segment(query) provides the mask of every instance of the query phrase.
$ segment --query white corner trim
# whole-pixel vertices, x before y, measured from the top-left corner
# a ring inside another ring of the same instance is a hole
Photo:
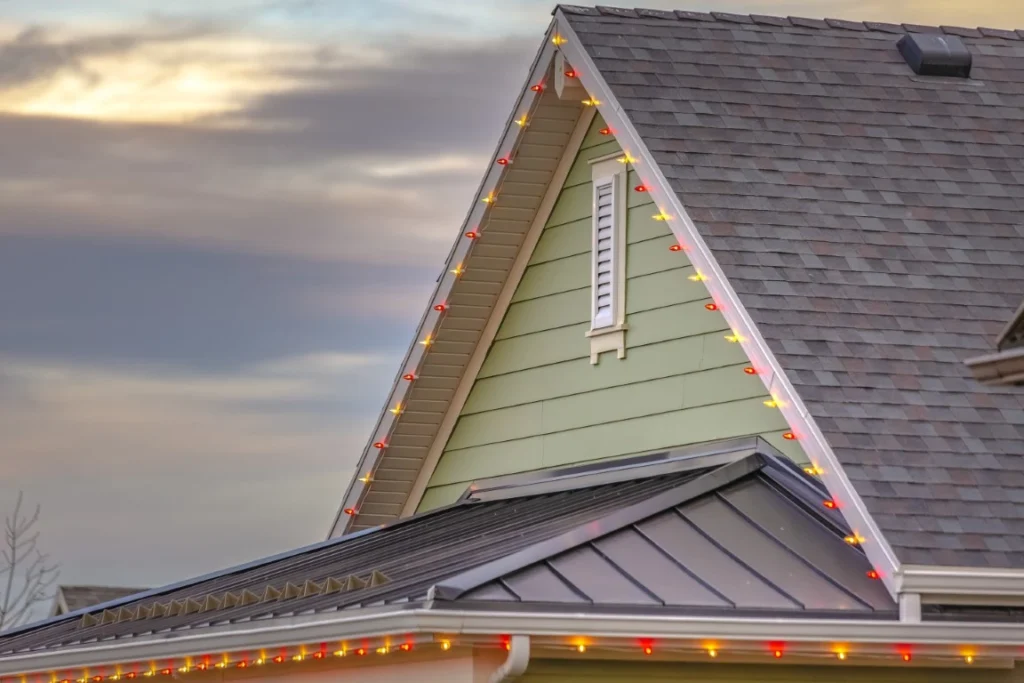
[[[421,341],[434,335],[445,313],[434,310],[434,306],[446,301],[459,276],[451,272],[463,264],[471,249],[471,240],[460,239],[471,227],[482,223],[490,206],[482,201],[502,180],[506,167],[495,163],[497,159],[511,157],[525,129],[516,122],[521,116],[531,114],[541,95],[529,87],[542,78],[554,59],[555,49],[552,40],[557,25],[553,19],[536,54],[525,83],[508,119],[487,171],[482,178],[473,201],[446,262],[445,268],[426,307],[408,351],[395,377],[387,401],[369,438],[348,486],[328,535],[328,540],[347,532],[354,517],[343,513],[346,508],[357,508],[364,495],[372,486],[372,476],[381,458],[381,451],[372,445],[378,442],[386,442],[401,412],[392,413],[392,408],[405,405],[407,395],[411,390],[411,383],[401,380],[404,374],[416,371],[428,351]]]
[[[957,596],[998,596],[1008,598],[1024,598],[1024,570],[965,567],[946,567],[911,565],[903,565],[897,576],[897,590],[901,592],[921,594],[924,602],[934,602],[926,597],[930,595]]]
[[[586,89],[598,102],[597,107],[633,165],[665,220],[699,273],[705,276],[705,284],[757,371],[814,466],[819,469],[821,479],[854,533],[864,538],[863,549],[893,597],[897,595],[896,579],[900,563],[842,468],[832,449],[751,318],[706,243],[644,143],[562,12],[558,10],[554,16],[559,32],[566,40],[559,48],[563,51]]]
[[[577,121],[554,172],[533,220],[474,350],[451,401],[446,409],[444,417],[402,510],[401,517],[414,514],[421,502],[430,479],[443,453],[448,440],[486,358],[491,346],[553,209],[565,180],[573,164],[595,114],[593,107],[583,107],[580,117]]]

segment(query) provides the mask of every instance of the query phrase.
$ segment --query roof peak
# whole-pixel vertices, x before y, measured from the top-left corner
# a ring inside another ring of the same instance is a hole
[[[973,38],[996,38],[1006,40],[1024,40],[1024,29],[1015,30],[981,27],[974,28],[942,25],[935,26],[906,23],[896,23],[865,21],[854,21],[830,18],[819,19],[790,16],[786,17],[755,14],[741,14],[722,12],[708,12],[635,8],[624,8],[600,5],[588,6],[558,4],[554,11],[560,10],[566,14],[589,16],[603,16],[630,19],[659,19],[671,21],[744,24],[779,27],[788,27],[822,29],[837,29],[858,32],[876,32],[896,34],[911,33],[938,33]]]

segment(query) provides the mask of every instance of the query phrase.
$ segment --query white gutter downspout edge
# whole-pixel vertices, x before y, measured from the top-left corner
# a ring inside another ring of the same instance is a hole
[[[489,678],[489,683],[503,683],[514,680],[524,673],[529,663],[530,657],[530,637],[526,635],[512,635],[510,641],[508,655],[505,661]]]

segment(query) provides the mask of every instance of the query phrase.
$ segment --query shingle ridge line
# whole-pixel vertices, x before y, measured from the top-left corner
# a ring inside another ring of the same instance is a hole
[[[785,17],[759,14],[741,14],[722,12],[705,12],[682,10],[665,10],[642,8],[629,8],[601,5],[592,6],[559,4],[554,8],[569,14],[596,16],[612,16],[622,18],[655,18],[721,23],[738,23],[774,26],[791,26],[799,28],[842,29],[863,32],[869,31],[894,33],[911,32],[934,32],[965,37],[996,38],[1007,40],[1024,40],[1024,29],[1003,29],[988,27],[975,28],[944,25],[935,26],[909,23],[900,24],[885,22],[848,20],[833,18],[818,19],[792,16]]]

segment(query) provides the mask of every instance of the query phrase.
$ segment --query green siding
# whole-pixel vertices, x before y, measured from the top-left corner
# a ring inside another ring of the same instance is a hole
[[[748,361],[740,346],[725,339],[729,331],[722,314],[704,309],[710,298],[703,283],[689,279],[695,272],[684,253],[668,250],[675,240],[665,224],[652,219],[656,211],[647,194],[632,190],[640,181],[633,170],[629,175],[629,209],[627,218],[626,359],[616,360],[614,352],[603,354],[598,365],[590,365],[589,354],[591,211],[590,159],[619,151],[618,144],[597,132],[605,124],[597,117],[584,141],[437,467],[433,472],[420,509],[429,509],[455,501],[470,480],[589,460],[602,459],[739,436],[761,435],[798,462],[808,461],[798,443],[781,439],[787,427],[778,410],[763,405],[768,396],[759,378],[742,372]]]
[[[789,666],[774,663],[751,665],[716,663],[686,663],[626,662],[590,662],[559,660],[532,660],[522,678],[516,679],[521,683],[629,683],[633,681],[705,683],[856,683],[1012,683],[1024,680],[1019,671],[1006,669],[990,670],[964,666],[954,669],[879,667],[859,667],[843,664],[824,666]]]

